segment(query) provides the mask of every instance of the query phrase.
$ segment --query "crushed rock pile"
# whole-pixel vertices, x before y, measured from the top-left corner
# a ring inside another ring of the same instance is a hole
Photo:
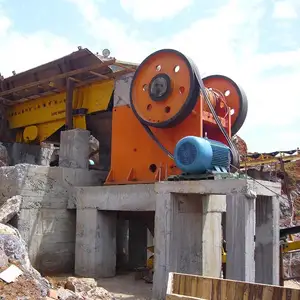
[[[64,282],[59,282],[59,285],[53,284],[52,287],[57,289],[49,290],[50,299],[73,300],[114,300],[113,295],[103,288],[97,286],[97,282],[92,278],[82,278],[70,277]]]
[[[8,225],[0,224],[0,294],[3,299],[10,300],[14,300],[22,297],[22,299],[41,299],[46,296],[50,287],[49,282],[42,277],[39,272],[34,269],[31,264],[29,259],[26,245],[24,241],[20,236],[19,232],[14,228]]]

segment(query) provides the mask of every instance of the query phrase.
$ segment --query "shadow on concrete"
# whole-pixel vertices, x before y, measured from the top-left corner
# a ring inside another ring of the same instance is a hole
[[[132,272],[123,272],[112,278],[102,278],[97,280],[98,286],[102,287],[110,292],[114,294],[115,299],[146,300],[151,299],[152,293],[152,284],[146,283],[142,280],[135,280],[135,274]]]

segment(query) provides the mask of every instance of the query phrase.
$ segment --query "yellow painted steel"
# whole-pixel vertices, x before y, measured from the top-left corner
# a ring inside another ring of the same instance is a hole
[[[283,252],[285,253],[293,251],[300,251],[300,242],[299,240],[297,241],[290,241],[284,244],[283,247]]]
[[[286,253],[294,251],[300,251],[300,241],[290,241],[286,243],[285,243],[283,247],[283,253]],[[151,269],[152,269],[154,265],[153,260],[154,262],[154,255],[150,257],[149,258],[147,261],[147,267]],[[222,263],[225,264],[226,264],[227,255],[223,248],[222,250]],[[154,252],[154,249],[153,250]]]
[[[9,126],[10,129],[18,129],[16,139],[17,142],[27,142],[38,141],[40,142],[45,140],[65,124],[65,112],[66,92],[61,92],[61,93],[34,99],[8,107],[7,113]],[[75,89],[73,95],[73,109],[87,109],[86,114],[96,113],[95,112],[107,110],[114,88],[114,80],[108,80],[95,83]],[[84,115],[77,115],[73,117],[74,127],[77,128],[86,129],[86,121]]]
[[[25,127],[24,131],[23,132],[23,140],[26,142],[30,142],[35,141],[38,136],[38,127],[34,125],[32,126]]]
[[[294,160],[299,160],[300,158],[300,154],[296,154],[294,155],[290,155],[279,157],[275,157],[263,156],[263,155],[257,159],[253,159],[249,158],[247,160],[240,163],[240,167],[242,168],[258,166],[264,164],[268,164],[278,162],[282,159],[283,162]]]
[[[39,131],[38,138],[39,141],[44,141],[59,129],[65,124],[65,119],[60,119],[62,120],[57,120],[52,122],[44,123],[40,124],[37,126]]]

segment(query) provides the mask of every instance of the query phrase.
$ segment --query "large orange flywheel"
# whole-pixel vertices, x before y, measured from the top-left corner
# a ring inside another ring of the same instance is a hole
[[[191,114],[199,98],[201,77],[198,70],[194,63],[180,52],[172,49],[164,49],[155,52],[148,56],[140,65],[135,73],[131,86],[130,94],[131,106],[134,113],[139,120],[145,125],[160,128],[172,127],[180,123]],[[222,102],[231,109],[231,128],[232,134],[236,134],[245,121],[247,113],[247,98],[243,90],[232,80],[226,76],[218,75],[212,75],[203,79],[207,94],[215,109],[216,107],[216,99]],[[205,110],[209,109],[205,103]]]
[[[225,76],[221,75],[211,75],[203,78],[203,82],[206,88],[214,90],[218,94],[225,100],[226,104],[230,107],[231,111],[231,129],[232,135],[236,134],[242,126],[246,118],[248,109],[248,103],[246,95],[243,89],[238,85],[231,79]]]
[[[199,85],[196,78],[192,64],[185,56],[176,50],[165,49],[153,53],[144,60],[135,73],[131,86],[130,94],[132,110],[140,121],[144,124],[149,126],[161,128],[166,127],[172,127],[180,123],[190,114],[196,103],[199,95]]]

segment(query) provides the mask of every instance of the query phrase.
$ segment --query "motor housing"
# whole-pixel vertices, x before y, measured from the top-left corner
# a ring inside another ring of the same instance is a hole
[[[231,161],[231,155],[230,148],[224,144],[220,142],[206,138],[204,138],[193,136],[188,136],[181,139],[176,145],[174,155],[175,162],[178,168],[185,173],[194,174],[202,174],[208,172],[227,172],[229,169]]]

